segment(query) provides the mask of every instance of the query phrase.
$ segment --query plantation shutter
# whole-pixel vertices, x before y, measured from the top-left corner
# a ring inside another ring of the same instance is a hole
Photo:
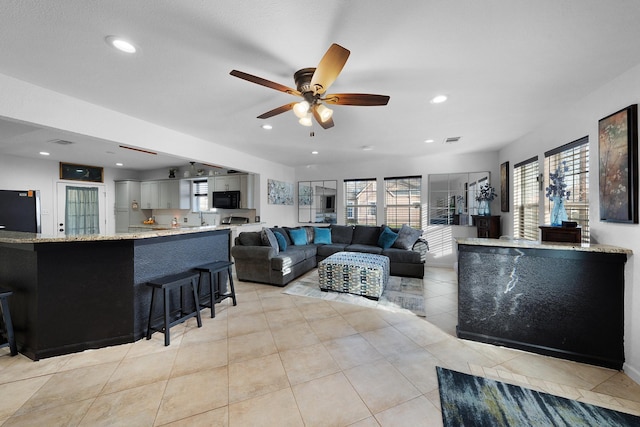
[[[539,195],[540,193],[538,181],[539,169],[537,156],[536,156],[515,165],[514,166],[514,226],[513,226],[515,238],[530,240],[538,240],[539,230]]]

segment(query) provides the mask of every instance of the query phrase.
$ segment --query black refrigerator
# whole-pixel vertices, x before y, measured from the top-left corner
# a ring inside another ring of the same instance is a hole
[[[41,233],[40,206],[40,196],[39,191],[33,190],[18,191],[6,190],[0,190],[0,230]]]

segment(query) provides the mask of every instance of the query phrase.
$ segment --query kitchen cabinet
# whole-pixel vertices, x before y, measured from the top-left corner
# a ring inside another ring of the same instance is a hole
[[[254,174],[248,174],[246,175],[240,175],[239,178],[240,178],[241,204],[241,208],[246,209],[255,209],[254,198]]]
[[[213,178],[214,182],[213,191],[241,191],[240,184],[240,176],[236,175],[230,176],[220,176]]]
[[[210,192],[217,191],[240,191],[241,195],[240,200],[240,209],[255,209],[254,196],[254,180],[255,176],[252,174],[238,174],[240,175],[208,177],[208,187]]]
[[[145,181],[141,183],[141,207],[144,209],[154,209],[159,206],[159,202],[158,195],[159,197],[158,188],[158,181]]]
[[[144,209],[190,209],[190,180],[161,180],[159,181],[145,181],[141,183],[141,207]]]
[[[115,182],[115,221],[117,233],[124,233],[128,232],[129,226],[133,224],[140,224],[146,218],[144,214],[141,210],[141,185],[140,181],[126,180]]]
[[[190,196],[189,187],[190,181],[186,180],[167,180],[167,181],[158,181],[158,209],[190,209]]]

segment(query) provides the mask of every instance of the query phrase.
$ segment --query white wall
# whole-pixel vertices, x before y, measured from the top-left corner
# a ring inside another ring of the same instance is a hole
[[[428,203],[428,175],[431,174],[490,171],[491,175],[491,182],[494,187],[499,188],[499,165],[497,151],[471,154],[412,157],[399,156],[382,161],[363,161],[357,164],[341,163],[300,167],[296,169],[296,181],[338,180],[337,206],[338,224],[345,224],[344,188],[343,179],[365,179],[374,178],[378,181],[377,201],[384,201],[384,193],[383,178],[390,177],[422,175],[422,182],[423,236],[430,242],[431,250],[427,259],[427,265],[434,266],[453,267],[457,259],[457,253],[454,239],[458,237],[476,237],[476,227],[460,226],[429,226],[426,222]],[[500,201],[498,197],[492,204],[492,212],[500,213]],[[379,207],[378,224],[384,223],[383,210]],[[377,204],[382,207],[383,202]]]
[[[194,158],[201,162],[215,164],[256,173],[260,177],[257,192],[261,209],[257,214],[268,224],[292,224],[296,222],[297,211],[289,207],[266,204],[267,178],[293,183],[295,175],[293,168],[243,153],[215,141],[207,141],[138,119],[7,76],[0,74],[0,91],[2,98],[0,105],[0,116],[27,123],[31,123],[146,149],[162,152],[182,158]],[[50,180],[57,175],[57,170],[48,175]],[[105,183],[114,180],[105,175]],[[0,187],[6,187],[0,179]]]
[[[636,254],[640,252],[640,225],[607,223],[599,221],[598,140],[598,120],[632,104],[640,103],[640,65],[601,87],[585,98],[567,108],[565,113],[548,120],[544,125],[501,150],[499,154],[499,162],[509,161],[511,165],[538,155],[540,170],[548,178],[548,171],[544,171],[544,152],[588,135],[590,147],[590,210],[589,214],[592,242],[618,246],[630,249]],[[625,274],[625,372],[636,381],[640,383],[640,288],[640,277],[634,275],[635,270],[640,271],[638,264],[640,258],[632,255],[628,259]],[[513,232],[513,212],[503,215],[503,230],[507,235]]]

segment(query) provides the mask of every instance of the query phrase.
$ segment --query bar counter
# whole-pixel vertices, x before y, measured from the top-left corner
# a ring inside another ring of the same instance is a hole
[[[616,246],[492,239],[467,238],[458,240],[458,337],[621,370],[624,360],[624,273],[627,256],[633,254],[630,250]]]
[[[230,235],[232,226],[209,226],[154,230],[110,235],[50,236],[40,234],[0,231],[0,284],[14,291],[10,301],[11,311],[19,351],[33,360],[90,349],[131,342],[140,339],[145,335],[151,295],[150,289],[144,284],[150,279],[187,270],[196,266],[219,260],[230,260]]]

